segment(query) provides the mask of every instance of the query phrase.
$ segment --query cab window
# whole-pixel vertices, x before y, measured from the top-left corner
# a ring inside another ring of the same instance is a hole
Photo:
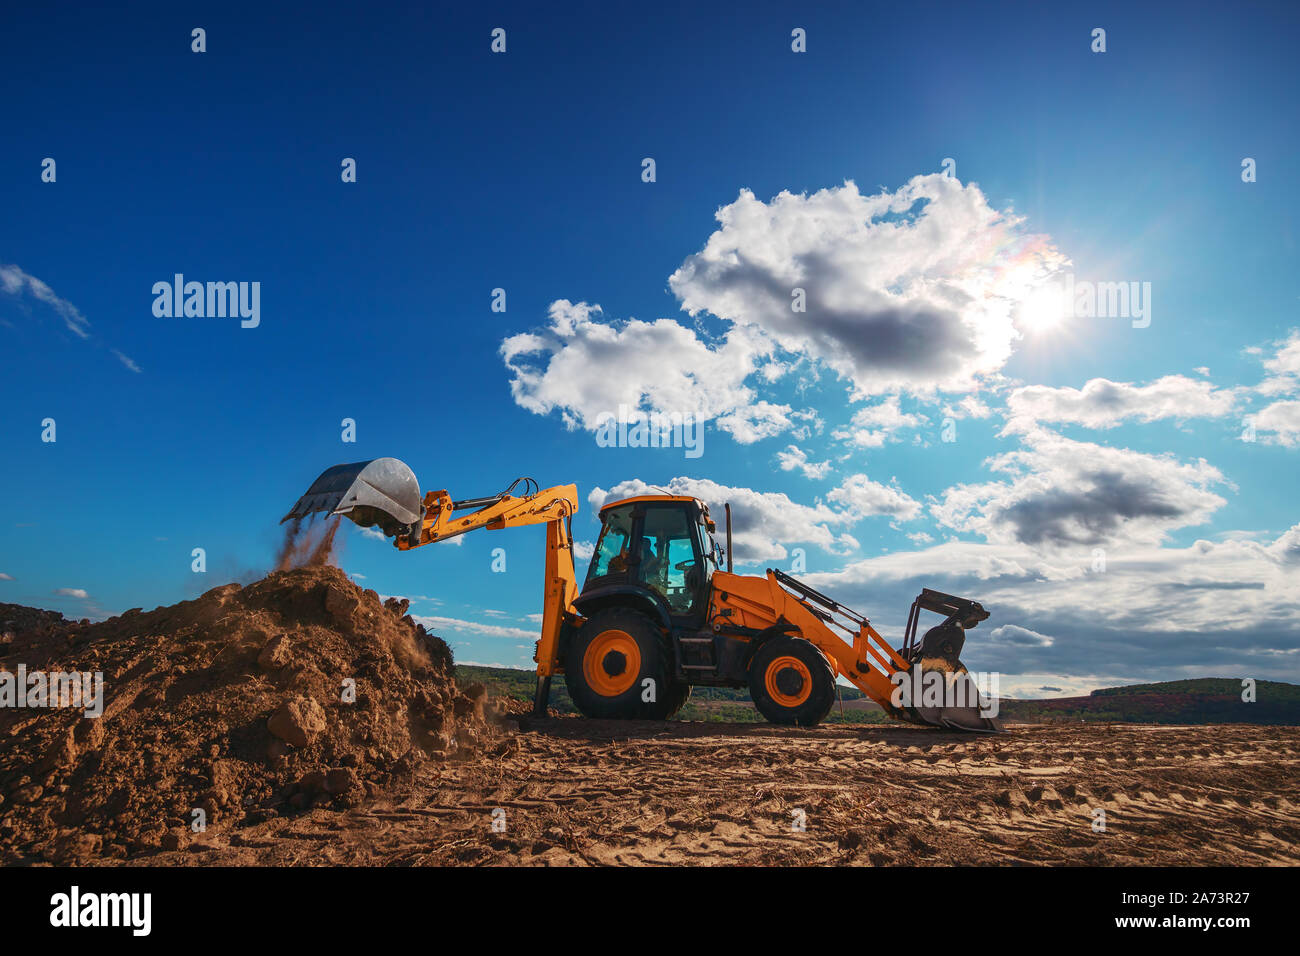
[[[602,514],[603,527],[591,560],[587,577],[590,580],[614,574],[625,573],[628,569],[629,547],[632,525],[632,505],[610,509]]]
[[[687,510],[680,506],[652,507],[646,509],[640,544],[641,555],[637,567],[637,578],[644,585],[658,592],[666,600],[673,614],[687,614],[693,610],[703,577],[704,570],[693,521]]]

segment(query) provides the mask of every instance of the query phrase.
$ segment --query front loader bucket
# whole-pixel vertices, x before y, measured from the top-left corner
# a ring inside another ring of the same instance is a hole
[[[1004,732],[1004,727],[996,715],[995,702],[982,699],[975,681],[958,657],[964,643],[964,629],[957,623],[949,622],[929,630],[916,649],[912,664],[911,697],[905,709],[907,718],[914,722],[955,731],[990,733]]]
[[[944,672],[943,677],[946,687],[946,692],[955,696],[965,692],[966,699],[977,701],[973,705],[961,706],[926,706],[922,703],[907,708],[908,715],[914,722],[955,731],[986,733],[999,733],[1005,731],[1002,722],[995,716],[985,716],[986,710],[980,706],[984,703],[963,665],[959,672]],[[957,689],[963,681],[969,688],[964,692]],[[922,674],[933,669],[922,667]]]
[[[418,527],[422,517],[422,500],[417,479],[409,466],[396,458],[379,458],[369,461],[333,466],[322,473],[282,520],[300,519],[314,513],[326,512],[332,515],[344,515],[362,527],[378,526],[385,535],[390,537],[409,532],[414,527]]]

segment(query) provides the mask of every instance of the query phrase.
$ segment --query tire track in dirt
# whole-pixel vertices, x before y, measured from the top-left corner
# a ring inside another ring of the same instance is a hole
[[[1296,865],[1300,859],[1300,729],[1238,725],[1193,727],[1077,725],[1017,726],[1006,736],[974,738],[908,727],[799,728],[701,723],[623,723],[551,719],[533,722],[491,758],[429,767],[400,792],[346,813],[318,810],[301,817],[269,821],[150,861],[179,863],[520,864],[532,865],[649,864],[913,864]],[[492,813],[504,810],[504,832],[491,831]],[[1095,811],[1105,811],[1105,833],[1093,830]]]

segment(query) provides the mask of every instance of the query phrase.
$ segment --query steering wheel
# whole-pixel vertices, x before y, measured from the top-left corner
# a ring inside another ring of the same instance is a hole
[[[692,559],[678,563],[673,567],[677,570],[682,571],[687,571],[694,567],[696,562]]]

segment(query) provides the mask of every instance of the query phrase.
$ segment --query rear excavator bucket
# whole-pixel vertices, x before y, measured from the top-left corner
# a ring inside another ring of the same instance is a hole
[[[1004,728],[996,716],[996,702],[981,697],[976,683],[960,660],[966,630],[989,617],[989,613],[976,602],[925,589],[915,602],[909,617],[906,642],[902,654],[912,665],[903,715],[914,722],[957,731],[993,733],[1003,732]],[[945,622],[929,629],[918,643],[915,639],[918,612],[922,609],[947,614]]]
[[[302,518],[313,513],[324,512],[334,515],[344,515],[362,527],[377,526],[387,537],[406,534],[419,527],[423,512],[419,484],[412,470],[400,460],[388,457],[357,463],[336,465],[323,472],[312,484],[281,522]]]

